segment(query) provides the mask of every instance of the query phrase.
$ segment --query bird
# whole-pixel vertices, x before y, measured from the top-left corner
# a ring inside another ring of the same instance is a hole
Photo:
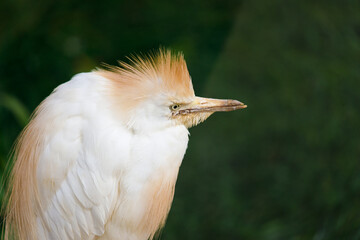
[[[71,80],[60,85],[36,108],[28,124],[20,134],[15,144],[13,156],[14,164],[11,171],[5,221],[5,239],[42,239],[61,240],[71,239],[98,240],[146,240],[155,238],[164,225],[172,203],[178,172],[188,145],[189,135],[188,129],[202,122],[215,112],[224,112],[247,108],[241,101],[206,98],[195,96],[192,82],[183,53],[161,48],[147,54],[131,55],[127,61],[119,62],[118,66],[104,65],[89,72],[76,74]]]

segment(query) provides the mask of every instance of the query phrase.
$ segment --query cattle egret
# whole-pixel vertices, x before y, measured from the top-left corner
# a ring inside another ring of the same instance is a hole
[[[169,50],[161,50],[157,52],[143,57],[135,56],[130,59],[130,64],[120,63],[119,67],[108,66],[88,73],[77,74],[70,81],[59,86],[38,106],[30,122],[19,136],[14,153],[15,162],[12,172],[6,219],[6,238],[15,239],[47,239],[55,240],[78,239],[98,239],[143,240],[152,239],[159,230],[163,227],[172,203],[178,171],[188,144],[188,128],[196,125],[203,121],[216,111],[229,111],[246,108],[244,104],[235,100],[224,100],[196,97],[183,55],[179,53],[174,54]]]

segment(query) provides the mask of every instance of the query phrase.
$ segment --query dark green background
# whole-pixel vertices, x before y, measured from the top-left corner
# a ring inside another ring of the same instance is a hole
[[[71,1],[50,1],[2,0],[0,4],[0,162],[3,170],[13,142],[27,121],[30,112],[58,85],[68,80],[78,72],[89,71],[102,63],[116,64],[116,60],[125,60],[126,55],[157,49],[160,45],[184,52],[197,94],[205,97],[232,98],[245,102],[250,107],[242,111],[216,114],[204,123],[192,129],[188,150],[180,170],[173,206],[161,238],[167,240],[190,239],[314,239],[360,239],[360,67],[360,2],[353,0],[336,1],[224,0],[173,1],[163,0],[120,1],[102,0],[81,2]]]

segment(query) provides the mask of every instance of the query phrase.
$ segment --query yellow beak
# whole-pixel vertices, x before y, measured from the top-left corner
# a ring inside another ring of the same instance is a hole
[[[196,97],[194,102],[189,106],[190,107],[185,109],[179,110],[178,114],[181,115],[192,113],[209,112],[213,113],[214,112],[223,112],[232,111],[245,108],[248,106],[244,104],[243,103],[236,100],[228,100],[216,99],[208,98]]]

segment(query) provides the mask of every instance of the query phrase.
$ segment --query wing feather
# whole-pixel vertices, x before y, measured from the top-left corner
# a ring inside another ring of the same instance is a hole
[[[91,239],[104,233],[106,224],[114,207],[114,199],[117,195],[119,179],[111,173],[114,163],[110,160],[104,168],[103,156],[109,154],[100,151],[98,135],[102,133],[104,124],[100,121],[105,117],[99,111],[99,100],[103,99],[101,89],[104,84],[95,73],[84,73],[76,76],[70,81],[60,86],[39,105],[26,129],[22,132],[17,143],[14,156],[16,160],[11,177],[11,191],[7,209],[6,236],[12,239],[12,234],[15,238],[24,239],[85,239]]]
[[[49,228],[56,239],[87,239],[95,235],[99,236],[104,233],[105,225],[109,217],[113,195],[111,192],[107,191],[108,194],[103,194],[102,187],[105,189],[113,189],[116,184],[112,179],[104,180],[99,181],[95,180],[99,174],[95,172],[90,173],[90,169],[84,169],[75,163],[73,167],[69,171],[59,187],[53,196],[48,202],[47,209],[44,210],[45,220],[48,230]],[[40,182],[38,187],[42,187]],[[66,236],[63,235],[65,231]]]
[[[110,215],[113,201],[117,187],[117,180],[104,174],[99,166],[101,161],[91,147],[87,145],[90,141],[85,141],[83,131],[93,131],[88,126],[85,115],[87,114],[79,103],[82,99],[71,98],[67,103],[62,101],[49,99],[47,116],[52,116],[55,118],[49,120],[53,128],[46,137],[46,141],[48,144],[44,146],[38,165],[38,188],[41,190],[40,201],[45,206],[38,218],[43,218],[38,223],[44,232],[38,235],[44,237],[48,236],[52,239],[91,239],[95,236],[101,236],[105,230],[105,225]],[[63,91],[61,95],[66,96],[66,91],[74,91],[74,86],[71,88],[66,87],[57,91]],[[64,113],[59,113],[57,109],[64,110],[64,108],[69,109],[69,114],[64,116]],[[57,105],[61,104],[60,108],[56,107],[55,102]],[[50,97],[56,97],[56,93]]]

